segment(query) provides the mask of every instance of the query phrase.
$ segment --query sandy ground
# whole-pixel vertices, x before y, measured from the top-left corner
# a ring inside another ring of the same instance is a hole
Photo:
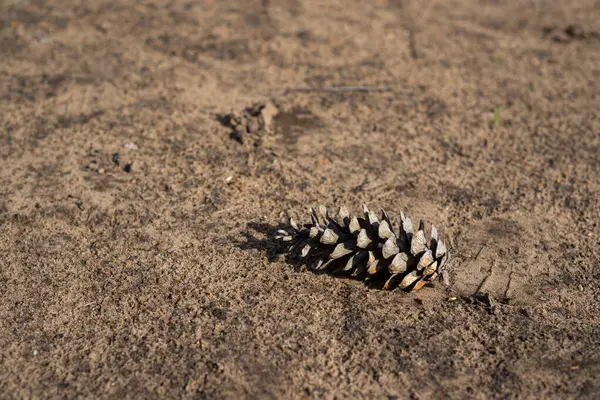
[[[600,398],[600,82],[600,3],[596,1],[408,1],[104,1],[0,1],[0,398],[454,398]],[[396,216],[402,211],[435,224],[447,240],[454,257],[448,289],[439,283],[415,293],[377,291],[360,281],[316,274],[269,254],[268,233],[285,210],[305,220],[310,206],[344,204],[357,212],[362,202]],[[297,88],[375,85],[385,91],[302,91]],[[477,290],[492,297],[494,305],[472,298]]]

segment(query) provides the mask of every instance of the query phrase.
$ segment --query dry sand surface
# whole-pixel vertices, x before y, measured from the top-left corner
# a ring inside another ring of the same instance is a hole
[[[596,1],[402,1],[255,1],[29,1],[0,1],[0,398],[402,398],[600,398],[600,375],[600,3]],[[271,254],[268,237],[284,210],[306,221],[309,206],[344,204],[356,212],[362,203],[397,216],[401,211],[436,225],[448,242],[453,257],[449,288],[438,282],[415,293],[376,290],[362,281],[315,273]],[[301,90],[370,84],[382,90]]]

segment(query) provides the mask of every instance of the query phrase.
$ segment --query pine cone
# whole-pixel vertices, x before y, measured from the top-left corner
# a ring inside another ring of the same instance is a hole
[[[402,213],[398,230],[395,230],[387,214],[383,211],[380,219],[363,205],[364,217],[351,216],[343,205],[335,216],[331,216],[325,206],[320,206],[318,210],[312,209],[311,214],[312,223],[300,227],[292,217],[285,219],[286,229],[278,230],[275,239],[287,246],[286,251],[290,257],[304,261],[312,270],[338,272],[368,279],[380,278],[385,280],[384,289],[392,289],[398,286],[405,291],[413,291],[418,290],[442,275],[447,282],[446,262],[449,256],[444,242],[440,238],[437,230],[432,224],[429,244],[425,235],[424,222],[420,221],[418,229],[415,233],[411,220]]]

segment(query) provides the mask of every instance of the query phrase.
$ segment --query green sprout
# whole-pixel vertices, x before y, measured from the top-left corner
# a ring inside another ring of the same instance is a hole
[[[494,113],[493,122],[493,126],[496,127],[499,125],[500,119],[500,112],[501,112],[503,108],[502,106],[498,106],[495,110]]]

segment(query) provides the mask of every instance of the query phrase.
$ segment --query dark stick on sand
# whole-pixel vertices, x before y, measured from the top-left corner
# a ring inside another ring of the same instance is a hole
[[[361,86],[349,86],[327,87],[301,87],[289,88],[284,91],[283,95],[286,95],[290,93],[297,92],[307,93],[310,92],[326,92],[330,93],[353,92],[389,92],[394,91],[394,88],[390,87],[359,85]],[[405,89],[396,90],[403,94],[413,94],[413,91]]]

